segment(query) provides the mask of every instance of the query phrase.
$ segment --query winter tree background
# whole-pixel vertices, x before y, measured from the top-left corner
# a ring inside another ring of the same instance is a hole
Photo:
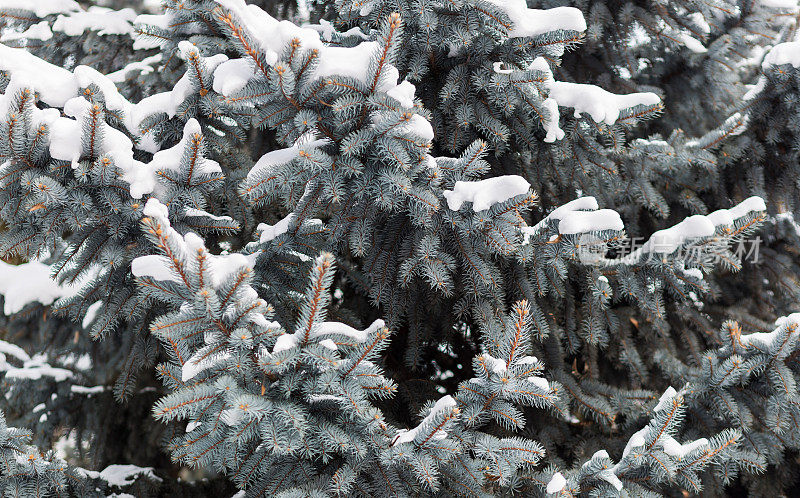
[[[793,496],[800,490],[800,343],[800,51],[800,8],[796,0],[643,0],[627,3],[592,0],[0,0],[0,386],[0,496],[686,496]]]

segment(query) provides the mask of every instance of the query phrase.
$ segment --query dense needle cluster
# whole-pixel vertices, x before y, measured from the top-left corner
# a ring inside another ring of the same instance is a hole
[[[88,7],[71,0],[0,0],[0,381],[0,496],[449,496],[646,496],[738,492],[773,496],[794,491],[800,435],[797,380],[800,371],[799,225],[800,49],[797,3],[790,0],[628,3],[503,0],[161,0],[110,0]]]

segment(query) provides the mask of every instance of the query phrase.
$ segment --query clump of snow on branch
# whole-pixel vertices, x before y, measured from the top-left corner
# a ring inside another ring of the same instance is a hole
[[[25,39],[28,40],[35,40],[46,41],[52,38],[53,34],[49,24],[47,21],[42,21],[20,32],[6,30],[0,38],[0,42],[12,41]]]
[[[800,67],[800,41],[789,42],[781,43],[773,47],[766,55],[762,64],[762,68],[765,70],[769,67],[787,64],[791,64],[795,68]]]
[[[129,8],[117,10],[96,6],[91,6],[85,11],[72,12],[65,15],[59,15],[52,27],[53,31],[62,32],[70,36],[79,36],[86,30],[96,31],[99,36],[112,35],[132,35],[134,32],[132,24],[137,15],[133,9]]]
[[[242,0],[217,0],[217,3],[233,14],[244,29],[264,52],[266,64],[273,65],[278,61],[279,56],[292,39],[298,39],[304,50],[318,50],[318,62],[313,72],[312,79],[334,76],[351,77],[369,86],[368,71],[371,61],[380,48],[377,42],[363,42],[353,47],[326,46],[321,39],[317,30],[307,27],[300,27],[286,20],[279,21],[255,5],[248,5]],[[388,90],[397,84],[392,81],[390,87],[383,90]],[[220,88],[224,88],[225,82],[220,82]]]
[[[6,89],[6,93],[10,94],[17,89],[29,87],[39,93],[42,101],[53,107],[63,107],[66,102],[78,94],[78,84],[71,72],[67,70],[49,63],[20,48],[13,48],[0,44],[0,70],[8,71],[10,76],[10,82]]]
[[[247,181],[253,181],[261,175],[268,173],[275,166],[286,164],[298,157],[301,151],[321,146],[328,142],[327,140],[322,139],[302,144],[298,143],[286,148],[274,150],[267,153],[260,157],[249,171],[247,177]]]
[[[558,7],[550,9],[529,9],[525,0],[486,0],[503,11],[511,21],[512,25],[508,35],[511,38],[536,36],[557,30],[565,30],[582,32],[586,30],[587,26],[582,13],[579,9],[571,7]]]
[[[186,382],[196,377],[199,373],[215,366],[221,362],[231,357],[229,352],[222,353],[213,355],[209,355],[204,349],[200,349],[182,365],[182,370],[181,381]]]
[[[785,334],[793,335],[797,336],[798,325],[800,325],[800,313],[795,313],[781,318],[775,321],[776,328],[769,332],[757,332],[749,334],[740,335],[739,341],[743,346],[748,347],[752,346],[767,350],[781,338]]]
[[[7,363],[4,354],[0,361],[0,371],[5,371],[5,379],[17,379],[38,380],[44,377],[52,378],[56,382],[62,382],[73,377],[73,372],[67,369],[55,367],[46,362],[46,358],[44,355],[38,354],[30,358],[25,359],[20,355],[14,355],[18,359],[22,359],[23,363],[21,367],[15,367]]]
[[[14,10],[27,10],[32,12],[38,17],[45,17],[49,15],[67,13],[81,10],[81,6],[74,0],[33,0],[29,2],[21,2],[18,0],[0,0],[0,9],[5,10],[13,9]]]
[[[37,302],[44,305],[50,305],[57,299],[74,295],[80,288],[76,286],[61,286],[50,277],[52,270],[49,266],[37,261],[33,261],[14,266],[0,260],[0,293],[4,298],[4,314],[9,315],[18,312],[30,303]]]
[[[441,398],[437,401],[431,409],[429,414],[422,420],[419,425],[411,429],[402,429],[398,431],[398,435],[393,443],[393,447],[403,443],[412,442],[422,430],[427,429],[434,431],[430,436],[430,440],[440,440],[447,437],[447,433],[443,430],[437,427],[433,427],[432,420],[439,414],[447,411],[457,410],[457,404],[454,398],[448,395]]]
[[[181,163],[181,159],[187,147],[191,145],[193,141],[200,141],[201,131],[200,125],[194,117],[185,122],[182,138],[175,146],[156,152],[150,163],[140,170],[140,174],[135,178],[129,180],[132,197],[138,198],[147,193],[151,193],[161,200],[164,200],[164,189],[157,181],[157,171],[171,171],[178,172]],[[221,173],[222,169],[217,162],[198,155],[194,165],[194,173],[198,175]]]
[[[548,98],[544,100],[543,104],[549,115],[543,124],[546,132],[545,142],[552,142],[564,138],[564,132],[559,126],[559,118],[558,107],[569,107],[574,109],[574,117],[579,117],[584,113],[590,115],[595,122],[603,122],[609,125],[616,123],[622,111],[639,105],[648,106],[655,106],[661,104],[661,99],[656,94],[649,92],[641,92],[622,95],[614,94],[594,85],[555,81],[548,63],[543,57],[538,57],[529,65],[528,70],[537,70],[545,73],[544,86],[549,89]]]
[[[567,484],[565,477],[560,472],[556,472],[548,483],[545,491],[549,494],[555,494],[561,492]]]
[[[253,65],[248,59],[230,59],[219,64],[214,71],[212,87],[215,92],[225,96],[233,95],[245,87],[249,80],[255,76]]]
[[[195,254],[200,250],[205,250],[204,240],[198,235],[190,231],[182,236],[171,228],[168,216],[168,208],[157,199],[149,198],[143,211],[144,215],[157,221],[170,239],[180,247],[183,255]],[[148,277],[155,280],[179,282],[180,280],[170,259],[160,255],[146,255],[134,259],[131,265],[132,273],[137,277]],[[224,255],[206,254],[208,267],[211,277],[208,283],[212,288],[217,288],[228,276],[244,267],[252,268],[253,262],[243,254],[235,253]]]
[[[739,219],[753,212],[757,212],[766,211],[766,203],[761,197],[753,196],[748,198],[731,208],[717,210],[705,216],[716,226],[733,225],[735,220]]]
[[[155,475],[153,467],[141,467],[134,465],[127,464],[123,465],[115,464],[107,467],[101,471],[95,471],[79,468],[78,471],[88,477],[96,479],[101,479],[107,482],[109,485],[121,487],[132,484],[140,475],[145,475],[149,478],[159,481],[162,479]]]
[[[598,209],[598,204],[595,198],[589,196],[576,199],[556,208],[534,226],[521,228],[525,238],[525,243],[529,242],[530,237],[537,235],[553,220],[559,221],[558,228],[559,233],[567,235],[596,231],[609,230],[620,231],[624,229],[624,225],[618,213],[610,209]]]
[[[139,125],[144,118],[156,112],[165,112],[173,116],[178,107],[191,92],[188,76],[184,75],[171,91],[152,95],[133,105],[119,93],[112,79],[87,66],[78,66],[73,73],[52,65],[22,50],[0,45],[0,69],[8,71],[11,79],[6,95],[2,97],[3,106],[8,94],[22,88],[31,88],[38,92],[42,101],[49,105],[63,108],[65,116],[60,116],[56,109],[34,110],[39,122],[49,127],[49,152],[54,159],[70,161],[75,166],[83,153],[82,145],[83,121],[93,105],[79,94],[79,89],[95,84],[103,94],[107,109],[118,113],[128,131],[135,137],[140,137]],[[192,119],[185,124],[183,140],[175,147],[154,156],[153,162],[146,164],[134,159],[134,142],[122,132],[104,122],[99,124],[103,130],[99,152],[109,157],[121,172],[121,179],[129,183],[131,196],[136,198],[155,193],[158,185],[156,173],[161,169],[171,169],[178,161],[187,141],[201,131],[196,120]],[[221,172],[219,166],[213,161],[201,159],[201,173]],[[228,58],[222,54],[205,59],[206,65],[211,68]],[[180,47],[184,56],[197,50],[194,45],[182,41]],[[151,152],[159,152],[156,145],[144,139],[140,147]]]
[[[376,319],[370,326],[363,330],[358,330],[345,324],[337,322],[325,322],[315,325],[308,334],[309,339],[330,336],[341,336],[357,343],[365,342],[370,335],[385,327],[384,321],[380,319]],[[277,340],[273,348],[273,353],[287,350],[296,346],[300,343],[303,333],[297,332],[293,334],[282,334]]]
[[[662,101],[656,94],[649,92],[644,92],[619,95],[611,93],[597,86],[593,85],[554,81],[549,85],[550,95],[561,107],[570,107],[575,109],[574,114],[577,118],[583,113],[589,114],[595,122],[603,122],[610,125],[616,122],[622,110],[640,105],[653,106],[657,105]]]
[[[163,60],[163,55],[159,53],[146,57],[139,61],[127,64],[124,68],[106,75],[109,80],[115,83],[120,83],[126,80],[129,72],[138,71],[140,75],[144,75],[152,73],[155,69],[155,65],[159,63]]]
[[[256,230],[260,232],[259,241],[262,244],[266,243],[287,232],[290,225],[296,217],[294,213],[290,213],[285,217],[280,220],[273,225],[271,225],[264,223],[259,223]]]
[[[449,209],[457,212],[465,202],[471,202],[473,210],[477,212],[488,209],[495,204],[504,202],[514,197],[528,193],[530,185],[524,178],[516,175],[507,175],[476,181],[457,181],[452,190],[445,190],[443,194],[447,201]]]
[[[743,201],[730,209],[724,209],[713,212],[708,215],[694,215],[686,218],[674,226],[656,232],[638,249],[619,261],[638,261],[643,255],[652,253],[663,254],[671,254],[685,243],[694,239],[714,236],[717,226],[723,226],[732,225],[736,219],[742,218],[752,213],[759,212],[766,210],[765,202],[760,197],[754,196]]]

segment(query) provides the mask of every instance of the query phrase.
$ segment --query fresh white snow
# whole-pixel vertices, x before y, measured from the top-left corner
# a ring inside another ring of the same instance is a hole
[[[32,11],[38,17],[45,17],[49,15],[77,11],[81,10],[80,4],[73,0],[32,0],[24,3],[19,0],[0,0],[0,9],[6,10],[9,9],[19,9]]]
[[[372,84],[368,79],[368,70],[370,62],[379,49],[377,42],[363,42],[353,47],[326,46],[315,29],[307,27],[300,27],[286,20],[279,21],[255,5],[247,5],[244,0],[216,0],[220,5],[235,15],[237,21],[264,52],[267,64],[274,65],[291,40],[297,38],[304,50],[314,49],[319,51],[318,63],[312,74],[312,78],[324,78],[336,75],[355,78],[365,84]]]
[[[97,301],[89,306],[84,317],[82,321],[82,327],[85,329],[89,327],[95,319],[98,313],[103,307],[103,301]]]
[[[289,226],[295,218],[295,213],[291,213],[272,225],[262,223],[258,224],[257,229],[260,233],[259,242],[262,244],[266,243],[287,232]]]
[[[164,56],[160,53],[144,58],[140,61],[130,63],[120,70],[107,74],[108,79],[116,83],[124,82],[129,72],[135,71],[139,71],[139,74],[147,74],[151,73],[155,70],[154,65],[162,61]]]
[[[530,237],[539,234],[542,229],[546,227],[551,220],[559,220],[558,229],[560,234],[570,235],[595,231],[608,230],[620,231],[624,229],[624,225],[618,213],[609,209],[598,210],[598,203],[594,197],[589,196],[576,199],[556,208],[534,226],[530,227],[522,227],[521,230],[525,236],[525,244],[529,243]]]
[[[393,98],[399,102],[402,107],[409,108],[414,106],[413,98],[414,99],[416,89],[414,85],[405,79],[399,84],[386,92],[388,96]]]
[[[67,70],[49,63],[20,48],[13,48],[0,44],[0,70],[8,71],[11,79],[6,91],[7,95],[13,93],[16,89],[28,87],[39,93],[42,101],[53,107],[61,107],[78,92],[78,86],[71,72]]]
[[[762,64],[762,68],[765,70],[771,66],[790,64],[795,67],[800,67],[800,41],[791,41],[789,42],[781,43],[773,47],[767,54]]]
[[[245,87],[249,80],[253,78],[254,74],[253,64],[248,59],[230,59],[219,64],[214,71],[213,76],[213,83],[212,87],[214,91],[224,96],[229,96],[235,94]]]
[[[23,349],[16,345],[2,340],[0,340],[0,354],[8,355],[12,356],[18,360],[24,362],[29,361],[30,357]]]
[[[161,200],[165,200],[166,190],[158,181],[158,171],[175,172],[179,171],[181,160],[187,148],[192,147],[193,141],[199,141],[202,134],[200,125],[194,117],[185,122],[182,138],[175,146],[156,152],[150,163],[141,165],[137,172],[136,176],[131,175],[126,178],[130,185],[131,195],[135,198],[139,198],[146,194],[151,193]],[[221,173],[222,169],[217,162],[198,154],[194,166],[194,174],[199,175]]]
[[[708,445],[709,441],[705,438],[700,438],[700,439],[682,444],[678,442],[671,436],[667,434],[662,434],[659,440],[665,453],[671,456],[681,459],[693,451],[701,447]]]
[[[399,430],[397,437],[394,442],[393,446],[413,441],[424,425],[429,425],[433,418],[441,412],[455,408],[457,404],[455,400],[452,396],[448,395],[441,398],[435,403],[430,412],[419,425],[414,428],[408,430],[404,429]],[[446,438],[447,434],[444,430],[438,429],[435,434],[430,438],[433,440],[440,440]],[[430,426],[428,429],[432,429]]]
[[[298,157],[300,151],[321,146],[327,143],[327,140],[321,139],[302,144],[298,143],[286,148],[271,151],[261,156],[248,173],[247,178],[248,182],[253,182],[258,176],[266,174],[276,166],[286,164]]]
[[[624,263],[636,261],[645,254],[653,253],[662,254],[671,254],[686,242],[697,238],[714,236],[717,226],[724,225],[731,225],[733,221],[754,212],[764,211],[766,207],[764,201],[759,197],[753,196],[728,209],[724,209],[713,212],[708,215],[694,215],[686,218],[674,226],[655,232],[642,246],[617,262]]]
[[[134,482],[139,475],[144,474],[149,478],[161,481],[161,479],[154,474],[152,467],[140,467],[133,465],[125,464],[127,465],[110,465],[100,472],[79,468],[80,472],[91,478],[99,478],[104,480],[113,486],[123,487]]]
[[[50,377],[56,382],[61,382],[73,377],[73,372],[66,369],[54,367],[47,363],[44,355],[38,354],[24,362],[22,367],[13,367],[6,363],[0,362],[0,370],[5,370],[5,379],[19,379],[38,380],[44,377]]]
[[[564,477],[560,472],[556,472],[548,483],[545,491],[549,494],[554,494],[559,493],[563,490],[567,483],[566,479]]]
[[[345,324],[337,322],[323,322],[315,325],[309,333],[309,339],[317,338],[332,335],[344,336],[358,343],[365,342],[369,336],[385,326],[384,320],[378,319],[364,330],[358,330]],[[302,339],[303,333],[299,331],[292,334],[284,334],[278,337],[273,348],[272,354],[287,350],[297,346]],[[330,338],[326,338],[319,342],[321,344],[324,342],[330,346],[326,341]]]
[[[508,366],[505,360],[493,357],[493,356],[485,352],[481,357],[486,367],[494,373],[501,375],[507,372]]]
[[[677,394],[677,392],[671,385],[662,395],[659,400],[658,404],[654,407],[654,411],[657,412],[662,410],[668,408],[674,398]]]
[[[530,185],[523,177],[515,175],[507,175],[476,181],[457,181],[452,190],[445,190],[443,194],[447,201],[450,210],[457,211],[461,208],[464,202],[471,202],[473,211],[478,212],[488,209],[495,204],[502,203],[516,196],[525,194],[529,191]]]
[[[769,332],[757,332],[749,334],[744,334],[740,336],[740,343],[746,347],[752,345],[763,350],[767,349],[772,346],[782,333],[784,329],[792,326],[796,329],[792,333],[796,335],[798,326],[800,326],[800,313],[795,313],[781,318],[775,321],[776,328]]]
[[[545,378],[536,376],[530,376],[532,377],[527,377],[527,381],[532,383],[537,387],[546,392],[550,392],[550,386],[548,382]]]
[[[132,23],[136,17],[135,11],[129,7],[117,10],[96,6],[91,6],[85,11],[72,12],[65,15],[59,15],[52,27],[53,31],[62,32],[69,36],[79,36],[86,30],[97,31],[99,36],[112,35],[133,35],[134,31]]]
[[[529,9],[525,0],[487,0],[505,13],[513,23],[508,35],[510,38],[523,37],[533,37],[556,30],[585,31],[587,26],[582,13],[579,9],[571,7],[558,7],[544,10],[536,9]]]
[[[90,387],[77,385],[70,386],[70,390],[72,393],[90,395],[99,393],[105,391],[107,388],[104,386],[94,386]]]
[[[47,21],[42,21],[20,32],[6,30],[0,38],[0,42],[14,41],[22,39],[46,41],[52,38],[53,34],[49,24]]]
[[[549,97],[555,100],[560,107],[569,107],[574,108],[575,117],[579,117],[583,113],[589,114],[595,122],[603,122],[610,125],[616,122],[622,110],[640,105],[653,106],[662,102],[656,94],[647,92],[619,95],[611,93],[597,86],[593,85],[554,81],[549,84],[550,92]]]
[[[619,215],[616,211],[609,209],[602,209],[594,211],[574,211],[560,221],[558,228],[560,234],[574,234],[605,230],[612,230],[621,231],[624,227],[623,223]]]
[[[213,288],[217,288],[231,275],[244,268],[252,268],[253,262],[247,256],[238,253],[223,255],[214,255],[207,252],[202,238],[191,231],[182,236],[170,226],[167,207],[157,199],[151,197],[147,202],[143,210],[144,215],[155,219],[161,226],[167,237],[179,246],[180,252],[184,255],[191,255],[196,254],[201,250],[206,251],[206,259],[210,276],[206,283]],[[134,259],[131,264],[132,273],[138,277],[148,277],[155,280],[181,282],[171,260],[161,255],[146,255]],[[255,298],[255,291],[251,289],[253,295]]]
[[[36,261],[13,265],[0,261],[0,293],[4,298],[4,314],[9,315],[19,312],[27,305],[34,302],[49,305],[59,298],[73,295],[77,290],[73,287],[62,287],[50,278],[51,270],[49,266]]]
[[[757,196],[753,196],[748,198],[731,208],[717,210],[705,216],[716,226],[733,225],[734,221],[747,215],[754,212],[766,211],[766,205],[763,199]]]
[[[182,366],[182,381],[186,382],[196,377],[199,373],[215,366],[227,359],[230,358],[230,353],[226,352],[218,354],[214,354],[208,355],[202,348],[192,355]]]

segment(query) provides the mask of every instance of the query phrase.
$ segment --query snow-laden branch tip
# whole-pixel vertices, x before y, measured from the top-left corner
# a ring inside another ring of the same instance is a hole
[[[787,316],[781,317],[775,322],[776,328],[769,332],[757,332],[749,334],[740,335],[739,342],[746,347],[753,346],[765,350],[769,349],[785,333],[797,337],[798,333],[798,327],[800,324],[800,313],[794,313]]]
[[[216,0],[224,9],[233,15],[246,33],[255,41],[265,54],[265,60],[268,65],[277,64],[279,56],[293,40],[299,40],[302,50],[313,50],[317,52],[316,63],[310,73],[310,80],[337,77],[352,78],[377,92],[381,92],[394,99],[404,108],[414,107],[415,86],[407,80],[400,81],[398,69],[388,63],[374,83],[369,72],[375,58],[382,49],[376,41],[363,41],[357,45],[349,47],[326,45],[320,37],[320,33],[330,39],[330,34],[324,29],[317,29],[307,26],[302,27],[285,20],[279,21],[255,5],[248,5],[242,0]],[[253,64],[248,60],[239,61],[231,60],[223,63],[214,69],[214,90],[226,97],[231,96],[243,88],[255,75]],[[416,134],[427,142],[433,140],[433,130],[429,122],[419,115],[413,113],[405,123],[396,127],[400,130]],[[321,27],[330,26],[329,22]]]
[[[0,96],[0,108],[6,108],[10,94],[23,88],[31,88],[39,94],[42,101],[51,106],[63,108],[65,116],[61,116],[57,109],[34,109],[33,124],[49,126],[49,151],[52,158],[72,162],[74,168],[83,154],[83,121],[93,105],[78,93],[78,89],[95,85],[102,91],[108,111],[118,113],[129,133],[135,137],[142,137],[139,128],[142,120],[153,113],[164,112],[171,116],[192,91],[188,76],[184,74],[172,90],[147,97],[137,104],[133,104],[120,94],[113,80],[88,66],[78,66],[72,73],[44,61],[23,50],[0,45],[0,69],[8,71],[11,79],[5,95]],[[138,199],[147,194],[159,195],[157,173],[161,169],[174,169],[187,143],[196,134],[200,133],[200,126],[194,118],[185,123],[183,140],[171,149],[160,152],[152,141],[142,140],[138,147],[157,154],[149,164],[134,159],[134,143],[126,134],[104,122],[100,123],[102,140],[98,152],[109,157],[121,172],[121,179],[129,184],[131,196]],[[222,172],[216,162],[202,158],[199,173]],[[204,59],[207,67],[211,68],[228,58],[221,54]],[[190,42],[180,42],[179,47],[184,57],[197,50]]]
[[[0,11],[11,10],[27,10],[32,12],[38,17],[45,17],[50,15],[74,12],[82,10],[81,6],[75,0],[36,0],[28,2],[21,2],[18,0],[0,0]]]
[[[182,236],[170,226],[167,207],[155,198],[149,198],[144,208],[143,214],[157,221],[166,235],[179,246],[183,255],[197,254],[201,250],[206,251],[207,268],[210,274],[207,284],[213,288],[217,288],[231,275],[244,268],[252,268],[254,263],[253,259],[238,253],[223,255],[214,255],[207,252],[204,240],[194,232],[188,232]],[[135,258],[131,264],[131,270],[134,276],[141,278],[145,277],[160,281],[180,282],[171,260],[164,256],[158,255],[147,255]],[[254,296],[255,291],[250,288]]]
[[[478,212],[488,209],[496,204],[505,202],[514,197],[528,193],[530,185],[523,177],[515,175],[507,175],[476,181],[457,181],[452,190],[445,190],[443,194],[450,210],[457,211],[461,208],[464,202],[471,202],[473,211]]]
[[[686,218],[674,226],[653,233],[649,239],[639,248],[618,261],[625,263],[632,261],[637,261],[644,255],[653,253],[660,254],[670,254],[687,242],[696,239],[713,236],[718,226],[728,226],[733,224],[735,220],[740,219],[752,213],[766,211],[764,200],[757,196],[752,196],[731,208],[718,210],[707,215],[694,215]]]
[[[421,430],[425,427],[432,425],[431,423],[435,416],[445,411],[455,409],[457,405],[456,401],[452,396],[448,395],[438,400],[431,409],[429,414],[415,427],[411,429],[400,429],[393,443],[393,446],[413,441]],[[431,428],[435,429],[435,433],[431,435],[430,440],[440,440],[447,437],[447,432],[439,428]]]
[[[50,266],[37,261],[33,261],[17,265],[13,265],[0,261],[0,294],[4,299],[4,307],[3,311],[7,316],[18,312],[31,303],[37,302],[43,305],[50,305],[59,298],[75,296],[80,290],[83,279],[77,284],[61,286],[50,277],[52,271]]]
[[[543,104],[549,114],[543,124],[546,133],[545,142],[552,142],[564,138],[564,133],[559,124],[559,107],[568,107],[574,109],[574,116],[577,118],[586,113],[596,122],[602,122],[612,126],[618,119],[623,110],[639,106],[658,106],[661,102],[660,97],[652,92],[640,92],[620,95],[609,92],[595,85],[555,81],[548,63],[543,57],[537,57],[526,69],[545,72],[544,86],[549,90],[548,98],[544,100]]]
[[[115,35],[127,35],[132,36],[134,33],[133,22],[137,15],[133,9],[125,8],[118,10],[96,6],[90,6],[87,10],[68,13],[64,15],[59,15],[52,27],[53,32],[62,32],[69,36],[79,36],[87,30],[97,32],[98,36]]]
[[[769,67],[790,64],[795,68],[800,67],[800,41],[793,41],[789,42],[781,43],[772,48],[766,55],[762,64],[762,69],[766,71]]]
[[[303,50],[316,50],[318,55],[316,64],[309,78],[316,79],[337,76],[353,78],[367,86],[371,85],[369,69],[374,58],[379,52],[381,47],[374,41],[366,41],[351,47],[329,46],[322,41],[318,31],[310,27],[301,27],[287,20],[279,21],[257,6],[246,4],[244,0],[216,0],[218,4],[235,16],[236,20],[261,49],[264,53],[266,63],[270,65],[277,63],[279,56],[293,39],[298,39]],[[238,86],[224,81],[224,77],[234,77],[241,80],[246,71],[226,67],[224,73],[218,75],[222,80],[217,88],[234,90]],[[379,83],[377,91],[387,92],[398,86],[396,70],[389,70]]]
[[[548,224],[552,220],[559,220],[558,229],[560,234],[571,235],[596,231],[611,230],[620,231],[624,229],[624,225],[618,213],[610,209],[598,209],[598,203],[594,197],[588,196],[576,199],[556,208],[534,226],[530,227],[522,227],[521,230],[525,236],[524,244],[529,243],[530,237],[538,235]]]
[[[509,38],[528,37],[533,37],[557,30],[562,30],[584,32],[587,27],[586,22],[581,11],[573,7],[559,7],[548,9],[529,9],[525,0],[485,0],[505,13],[511,21],[512,25],[508,34]]]
[[[308,335],[309,339],[330,336],[341,336],[346,337],[356,343],[364,343],[372,334],[385,327],[384,320],[378,319],[364,330],[358,330],[345,324],[337,322],[324,322],[314,325]],[[303,337],[304,333],[300,331],[292,334],[284,334],[279,336],[273,348],[272,354],[291,349],[299,344]],[[326,338],[319,342],[321,345],[324,341],[329,349],[338,349],[334,341],[334,347],[330,347],[331,343],[327,342],[331,338]]]
[[[554,99],[560,107],[573,107],[575,117],[579,117],[583,113],[589,114],[595,122],[603,122],[610,125],[615,123],[619,117],[622,110],[638,106],[638,105],[653,106],[660,104],[661,100],[656,94],[649,92],[643,92],[620,95],[614,94],[594,85],[554,81],[549,84],[550,92],[549,97]]]

